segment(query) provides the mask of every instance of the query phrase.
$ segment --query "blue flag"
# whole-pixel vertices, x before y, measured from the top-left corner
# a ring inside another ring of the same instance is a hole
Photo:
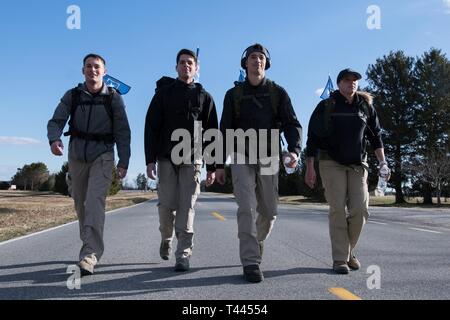
[[[120,95],[124,95],[128,93],[131,88],[131,87],[122,82],[115,78],[111,76],[107,75],[106,74],[103,78],[104,81],[107,86],[116,89],[117,91]]]
[[[240,74],[238,80],[238,82],[245,82],[245,79],[246,75],[244,70],[242,69],[240,69]]]
[[[327,83],[320,97],[322,99],[327,99],[334,90],[333,84],[330,76],[329,75]]]

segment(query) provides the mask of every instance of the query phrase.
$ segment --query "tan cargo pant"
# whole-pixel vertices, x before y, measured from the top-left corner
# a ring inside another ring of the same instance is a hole
[[[261,263],[262,258],[260,253],[259,242],[266,240],[270,233],[276,219],[278,200],[278,174],[268,175],[261,175],[260,169],[260,165],[235,164],[231,164],[233,187],[235,198],[238,205],[237,218],[240,255],[240,259],[243,266],[252,265]]]
[[[193,226],[195,212],[194,208],[197,198],[200,193],[200,176],[201,165],[187,165],[173,166],[171,162],[167,160],[158,160],[158,176],[159,180],[158,191],[158,206],[160,225],[159,229],[161,233],[162,241],[172,240],[175,228],[175,234],[177,238],[177,249],[175,253],[175,257],[177,261],[183,258],[187,258],[192,255],[194,231]]]
[[[332,250],[332,255],[333,261],[348,261],[351,253],[357,244],[359,238],[364,225],[369,217],[368,207],[369,201],[369,197],[367,181],[368,171],[364,166],[344,166],[332,160],[319,160],[320,175],[325,189],[325,196],[330,206],[329,213],[329,228]]]
[[[79,222],[80,238],[83,243],[79,256],[80,260],[93,253],[99,261],[104,251],[103,235],[105,218],[105,204],[106,198],[112,179],[112,171],[114,164],[114,153],[108,152],[99,156],[96,160],[91,163],[85,163],[70,158],[68,163],[71,182],[71,195],[74,200],[76,210]]]

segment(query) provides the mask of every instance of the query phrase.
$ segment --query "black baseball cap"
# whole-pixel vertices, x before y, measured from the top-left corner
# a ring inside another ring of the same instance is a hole
[[[359,81],[362,77],[361,74],[350,68],[347,68],[339,72],[337,79],[337,83],[339,83],[342,79],[345,76],[349,74],[354,75]]]

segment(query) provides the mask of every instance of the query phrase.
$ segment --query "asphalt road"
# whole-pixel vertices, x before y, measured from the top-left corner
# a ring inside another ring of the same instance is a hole
[[[347,275],[336,275],[331,270],[332,263],[328,231],[327,206],[306,206],[280,205],[278,218],[272,233],[266,242],[262,268],[265,278],[262,283],[254,284],[244,282],[238,252],[237,225],[235,215],[236,205],[232,197],[202,194],[196,208],[194,250],[189,273],[173,272],[174,258],[164,262],[159,256],[160,239],[156,202],[152,201],[108,213],[105,228],[106,251],[93,276],[81,278],[80,288],[69,289],[66,282],[75,276],[67,271],[76,261],[81,243],[78,237],[78,224],[74,223],[12,241],[0,243],[0,299],[118,299],[189,300],[284,300],[360,298],[364,300],[379,299],[450,299],[450,211],[415,210],[392,208],[371,208],[371,220],[364,229],[356,254],[364,267]],[[78,283],[69,281],[72,286]]]

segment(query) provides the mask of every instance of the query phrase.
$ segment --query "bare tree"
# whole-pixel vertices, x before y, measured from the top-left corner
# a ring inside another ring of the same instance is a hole
[[[434,149],[426,154],[425,158],[416,158],[413,162],[411,166],[412,171],[416,174],[418,178],[422,180],[431,184],[431,185],[436,191],[438,205],[441,205],[441,194],[442,188],[446,186],[450,181],[450,156],[445,152],[438,150]]]

